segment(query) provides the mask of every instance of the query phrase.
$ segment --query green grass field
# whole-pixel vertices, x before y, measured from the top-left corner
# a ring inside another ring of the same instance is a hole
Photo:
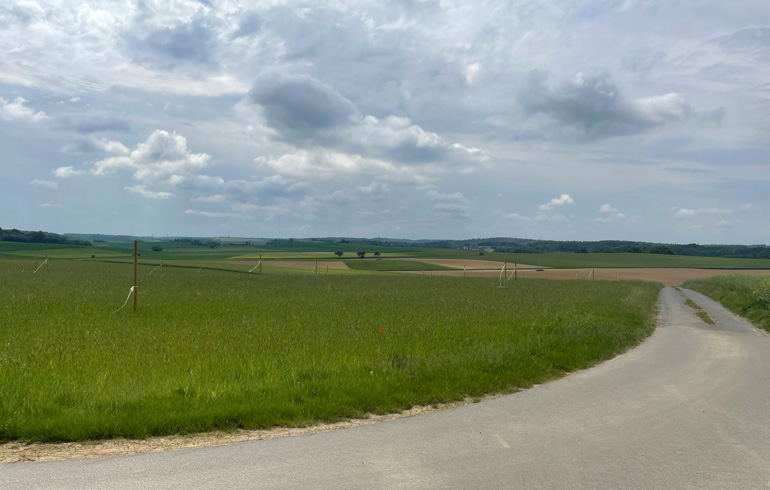
[[[81,260],[52,260],[50,273],[21,271],[30,260],[0,258],[0,440],[58,441],[171,434],[221,429],[296,426],[405,409],[416,404],[432,404],[495,392],[511,392],[605,360],[639,342],[652,331],[659,285],[635,282],[521,280],[502,290],[491,280],[376,274],[318,275],[266,273],[262,276],[192,268],[167,268],[162,277],[146,265],[140,266],[139,311],[131,312],[131,300],[125,309],[114,313],[124,302],[132,282],[132,265]]]
[[[706,279],[689,280],[684,283],[683,287],[695,290],[714,299],[733,312],[750,320],[753,324],[770,332],[770,277],[740,276],[717,276]]]

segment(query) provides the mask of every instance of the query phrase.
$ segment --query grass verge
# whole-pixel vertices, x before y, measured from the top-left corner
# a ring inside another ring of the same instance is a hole
[[[733,312],[750,320],[755,326],[770,331],[770,277],[738,276],[716,276],[706,279],[688,280],[682,286],[700,292],[719,302]]]
[[[132,266],[84,261],[56,261],[49,274],[21,272],[20,262],[0,259],[0,422],[0,440],[65,441],[187,433],[217,429],[291,427],[394,411],[499,392],[513,392],[615,356],[644,339],[654,328],[655,303],[660,285],[638,282],[521,280],[502,290],[488,279],[389,275],[249,275],[171,267],[161,275],[143,275],[139,287],[139,311],[132,313],[130,300],[126,309],[113,313],[124,301],[132,281]]]

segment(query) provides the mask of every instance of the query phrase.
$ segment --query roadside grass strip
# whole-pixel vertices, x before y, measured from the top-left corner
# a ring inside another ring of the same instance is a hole
[[[694,290],[706,295],[719,302],[729,310],[749,320],[756,326],[770,332],[770,277],[743,276],[734,275],[730,276],[716,276],[706,279],[688,280],[682,286]]]
[[[243,428],[295,427],[402,410],[407,408],[520,390],[610,358],[639,343],[653,331],[659,285],[640,282],[520,280],[499,289],[491,279],[390,275],[265,275],[164,267],[164,274],[148,275],[153,266],[141,265],[136,314],[131,303],[114,313],[123,304],[134,277],[131,264],[54,260],[49,273],[21,272],[28,260],[0,259],[0,441],[71,441],[123,437],[130,438]]]
[[[696,310],[695,315],[702,321],[707,324],[712,324],[712,325],[716,323],[707,312],[703,311],[701,306],[696,303],[688,298],[685,302],[686,305]]]

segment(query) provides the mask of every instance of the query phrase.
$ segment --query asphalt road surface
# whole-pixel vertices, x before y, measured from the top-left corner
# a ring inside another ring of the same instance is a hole
[[[770,489],[770,338],[699,293],[665,288],[660,297],[660,323],[655,333],[639,347],[599,366],[520,393],[462,407],[384,423],[310,435],[151,454],[71,461],[0,464],[0,488],[4,490],[27,489],[167,489],[254,488],[340,489],[385,488],[478,489],[497,488],[552,489]],[[714,326],[701,323],[684,303],[686,293],[718,322]]]

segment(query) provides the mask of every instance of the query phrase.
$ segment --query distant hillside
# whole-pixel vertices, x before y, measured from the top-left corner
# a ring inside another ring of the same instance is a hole
[[[39,243],[62,244],[77,246],[92,246],[91,242],[87,240],[75,239],[54,233],[39,231],[27,231],[15,229],[4,229],[0,228],[0,241],[28,243]]]
[[[770,247],[764,244],[754,245],[701,245],[693,243],[687,244],[672,244],[615,240],[593,241],[572,241],[538,240],[500,237],[464,240],[425,241],[420,245],[433,248],[441,248],[481,250],[492,249],[496,252],[511,253],[552,253],[556,252],[589,253],[643,253],[711,257],[752,258],[770,258]]]

